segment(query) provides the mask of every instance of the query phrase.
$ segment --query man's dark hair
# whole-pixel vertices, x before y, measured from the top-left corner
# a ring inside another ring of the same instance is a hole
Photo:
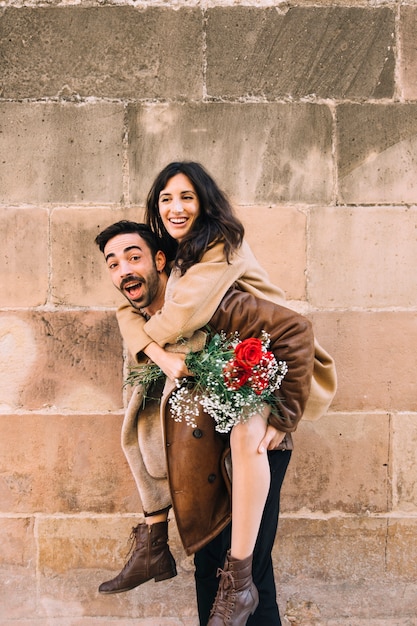
[[[109,226],[97,235],[94,242],[99,246],[100,251],[104,253],[104,249],[110,239],[121,234],[136,233],[146,242],[153,256],[155,256],[158,250],[162,250],[161,243],[157,236],[151,231],[150,227],[145,224],[126,220],[122,220]]]

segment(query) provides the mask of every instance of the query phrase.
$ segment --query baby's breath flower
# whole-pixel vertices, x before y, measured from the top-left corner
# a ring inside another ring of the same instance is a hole
[[[199,403],[199,398],[187,384],[179,388],[172,394],[168,401],[171,407],[171,415],[175,421],[180,422],[184,419],[188,425],[194,428],[197,428],[196,418],[198,417],[199,413],[198,405]]]

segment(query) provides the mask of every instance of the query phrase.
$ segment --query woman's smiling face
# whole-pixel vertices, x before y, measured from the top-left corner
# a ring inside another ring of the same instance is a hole
[[[181,173],[179,173],[168,180],[166,187],[160,192],[158,202],[158,207],[162,222],[169,235],[179,242],[189,233],[200,213],[200,205],[198,196],[193,185],[188,177]]]

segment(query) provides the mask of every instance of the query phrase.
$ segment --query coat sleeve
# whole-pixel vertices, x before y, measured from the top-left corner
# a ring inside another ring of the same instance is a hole
[[[232,288],[225,296],[210,322],[210,327],[217,332],[223,331],[228,334],[238,330],[241,340],[251,337],[260,337],[262,329],[270,335],[270,349],[278,360],[285,360],[289,369],[276,393],[279,402],[277,406],[278,414],[271,414],[268,419],[269,423],[279,430],[285,432],[295,431],[304,411],[311,387],[315,349],[311,322],[303,316],[287,308]]]
[[[145,318],[127,302],[118,308],[116,315],[122,337],[126,344],[130,353],[135,359],[136,361],[140,361],[142,357],[141,354],[148,344],[152,343],[152,338],[145,332]]]

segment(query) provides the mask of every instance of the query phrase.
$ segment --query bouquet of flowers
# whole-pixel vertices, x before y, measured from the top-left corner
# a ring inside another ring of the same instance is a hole
[[[241,341],[237,332],[228,337],[222,332],[213,336],[202,351],[187,354],[185,362],[193,377],[176,380],[177,388],[172,394],[169,401],[173,418],[177,421],[185,420],[190,426],[197,427],[196,418],[199,412],[199,403],[215,421],[217,432],[226,433],[236,424],[246,420],[256,413],[262,413],[265,403],[271,406],[271,411],[276,412],[279,400],[274,393],[279,388],[288,368],[285,361],[277,361],[273,353],[268,350],[270,338],[264,330],[260,338],[251,338]],[[163,373],[155,364],[132,369],[127,381],[130,384],[147,384],[157,379]]]

